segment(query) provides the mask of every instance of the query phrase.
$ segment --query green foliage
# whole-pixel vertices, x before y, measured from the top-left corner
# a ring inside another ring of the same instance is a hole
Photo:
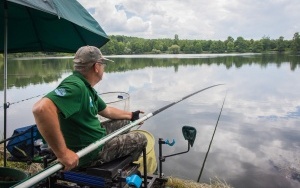
[[[173,44],[177,45],[179,40],[179,38],[178,34],[175,34],[174,41],[174,43]]]
[[[194,41],[194,52],[197,53],[202,53],[203,49],[202,51],[202,45],[200,41]]]
[[[169,51],[173,54],[179,54],[180,48],[178,45],[172,45],[169,49]]]
[[[263,50],[263,43],[260,41],[254,41],[252,45],[252,52],[257,53],[261,53]]]
[[[152,49],[152,52],[150,53],[155,54],[160,54],[161,52],[161,51],[156,49]]]
[[[224,43],[223,42],[219,40],[220,41],[213,41],[210,47],[210,51],[213,53],[223,53],[225,52],[225,48],[226,48]]]
[[[248,42],[242,37],[238,37],[236,41],[234,43],[235,48],[236,52],[244,53],[248,51],[248,46],[249,48]]]
[[[247,40],[240,36],[236,40],[229,35],[225,41],[217,40],[190,40],[184,39],[180,40],[178,35],[176,33],[173,39],[145,39],[136,37],[132,37],[120,35],[114,35],[110,36],[110,41],[105,45],[101,49],[104,55],[110,55],[138,54],[159,53],[183,53],[187,54],[212,53],[233,53],[237,52],[240,53],[253,52],[258,53],[272,51],[276,51],[280,53],[285,52],[293,51],[295,53],[300,53],[300,37],[298,31],[294,35],[292,40],[285,40],[282,36],[277,39],[271,39],[267,36],[263,36],[261,40],[252,40],[254,39]],[[57,56],[57,53],[37,52],[32,52],[30,56],[41,56],[50,55]],[[11,56],[15,57],[24,56],[21,54],[14,54]]]
[[[277,46],[277,51],[280,52],[281,52],[285,51],[286,45],[285,44],[284,37],[280,36],[278,40],[276,41],[277,43],[276,42]]]
[[[236,52],[240,53],[253,52],[258,53],[270,51],[275,51],[282,52],[291,50],[295,52],[300,52],[300,42],[299,33],[295,33],[293,40],[284,40],[282,36],[277,39],[273,40],[266,36],[264,36],[259,40],[252,40],[254,39],[247,40],[240,36],[236,40],[229,35],[225,41],[217,40],[190,40],[184,39],[180,40],[178,35],[176,33],[173,39],[146,39],[134,37],[120,36],[110,36],[110,41],[103,47],[101,49],[103,53],[108,55],[113,54],[119,55],[126,54],[140,54],[155,53],[153,54],[162,53],[183,53],[187,54],[204,53],[232,53]],[[178,46],[171,46],[176,45]]]
[[[296,53],[300,53],[300,36],[298,32],[297,31],[294,35],[292,42],[292,43],[291,47],[293,52]]]
[[[226,49],[228,53],[234,52],[234,42],[233,41],[229,41],[226,46]]]

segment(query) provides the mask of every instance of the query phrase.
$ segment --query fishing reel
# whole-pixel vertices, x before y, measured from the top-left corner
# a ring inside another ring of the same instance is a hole
[[[162,145],[165,144],[171,146],[172,146],[175,144],[175,140],[173,138],[173,140],[170,144],[169,140],[164,140],[161,138],[159,138],[159,178],[162,178],[163,175],[162,170],[162,162],[165,162],[165,159],[169,157],[171,157],[177,155],[183,154],[189,152],[191,146],[192,148],[196,137],[197,132],[195,128],[190,126],[183,126],[182,129],[182,133],[186,141],[187,139],[188,143],[188,147],[187,151],[185,151],[177,153],[164,156],[162,154]]]

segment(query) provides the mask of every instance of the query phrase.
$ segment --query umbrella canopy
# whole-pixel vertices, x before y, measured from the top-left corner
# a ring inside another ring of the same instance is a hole
[[[109,41],[108,37],[96,20],[92,17],[82,5],[75,0],[0,0],[0,45],[0,53],[3,52],[4,56],[4,132],[4,140],[6,139],[6,123],[7,125],[6,114],[9,105],[6,101],[7,75],[7,53],[43,51],[46,52],[76,52],[77,49],[82,46],[89,45],[95,46],[99,48]],[[6,165],[6,152],[4,152],[4,167]],[[4,151],[6,150],[6,145],[4,141]]]
[[[7,49],[8,53],[17,52],[30,52],[35,51],[58,52],[75,52],[80,47],[86,45],[91,45],[100,47],[110,40],[96,20],[92,17],[82,5],[75,0],[0,0],[0,16],[2,17],[0,20],[0,34],[4,31],[5,24],[4,11],[7,10]],[[4,44],[4,37],[0,37],[0,44]],[[0,52],[4,51],[4,45],[0,45]]]

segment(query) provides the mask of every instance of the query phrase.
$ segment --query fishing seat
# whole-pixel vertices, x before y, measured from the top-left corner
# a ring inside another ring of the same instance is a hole
[[[62,180],[63,180],[75,183],[79,185],[87,185],[93,187],[120,187],[118,185],[122,185],[121,187],[125,186],[125,181],[126,177],[135,174],[139,174],[138,170],[139,164],[133,164],[134,157],[130,155],[125,156],[106,163],[96,166],[74,170],[69,171],[61,173]]]
[[[140,166],[136,164],[133,164],[134,158],[133,160],[133,156],[129,155],[122,157],[106,163],[100,164],[102,165],[86,168],[86,173],[91,175],[100,176],[106,178],[113,178],[117,176],[118,175],[118,171],[120,170],[124,171],[126,169],[130,168],[134,166],[137,167],[136,169]]]

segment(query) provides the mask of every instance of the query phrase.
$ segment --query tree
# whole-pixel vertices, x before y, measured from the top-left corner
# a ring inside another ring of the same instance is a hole
[[[178,34],[175,34],[174,41],[174,43],[172,44],[178,45],[179,38]]]
[[[143,50],[144,52],[148,52],[152,51],[153,47],[154,49],[153,45],[154,41],[150,39],[149,40],[145,40],[145,42],[143,44]]]
[[[252,52],[257,53],[259,53],[263,51],[263,45],[261,41],[254,41],[252,47]]]
[[[210,49],[211,43],[212,45],[212,40],[207,40],[209,41],[201,41],[202,45],[203,52],[204,51],[209,51]]]
[[[106,42],[106,46],[105,44],[101,49],[102,53],[105,54],[114,54],[115,53],[114,42],[116,40],[111,39],[107,44]]]
[[[228,36],[226,40],[225,39],[224,43],[227,47],[227,45],[230,41],[231,42],[233,43],[234,41],[233,37],[229,36]]]
[[[210,47],[210,51],[213,53],[224,53],[225,51],[225,46],[223,42],[219,40],[220,41],[213,41],[213,42]]]
[[[243,37],[238,37],[236,41],[234,43],[235,48],[237,52],[243,53],[247,52],[248,48],[248,44],[247,43],[244,39]]]
[[[116,42],[115,45],[115,53],[119,55],[124,54],[125,46],[126,45],[122,42]]]
[[[164,50],[163,42],[159,40],[157,40],[154,42],[153,49],[154,49],[162,51]]]
[[[291,47],[293,52],[295,53],[299,53],[300,51],[300,39],[299,32],[296,32],[293,37],[292,46]]]
[[[197,53],[202,53],[202,45],[200,41],[194,41],[194,52]]]
[[[280,52],[280,53],[284,51],[285,51],[285,46],[284,37],[282,36],[281,35],[277,41],[277,47],[276,47],[278,52]]]
[[[233,52],[234,52],[234,42],[229,41],[226,46],[227,51],[228,53]]]
[[[134,40],[134,41],[130,43],[130,48],[132,52],[132,53],[136,54],[140,54],[143,53],[143,44],[141,40]]]
[[[263,50],[266,51],[270,50],[271,46],[270,48],[271,42],[271,41],[269,37],[264,36],[261,40],[261,41],[263,45]]]
[[[180,50],[180,47],[177,45],[171,45],[173,46],[169,47],[169,51],[173,54],[179,54]]]
[[[226,38],[228,39],[224,41],[224,44],[226,48],[227,53],[228,52],[233,52],[234,50],[233,46],[234,47],[233,43],[234,45],[234,41],[233,37],[229,36]],[[228,49],[229,46],[230,49]]]
[[[193,53],[194,49],[194,46],[192,41],[184,40],[184,44],[181,46],[180,47],[181,50],[185,53]]]

